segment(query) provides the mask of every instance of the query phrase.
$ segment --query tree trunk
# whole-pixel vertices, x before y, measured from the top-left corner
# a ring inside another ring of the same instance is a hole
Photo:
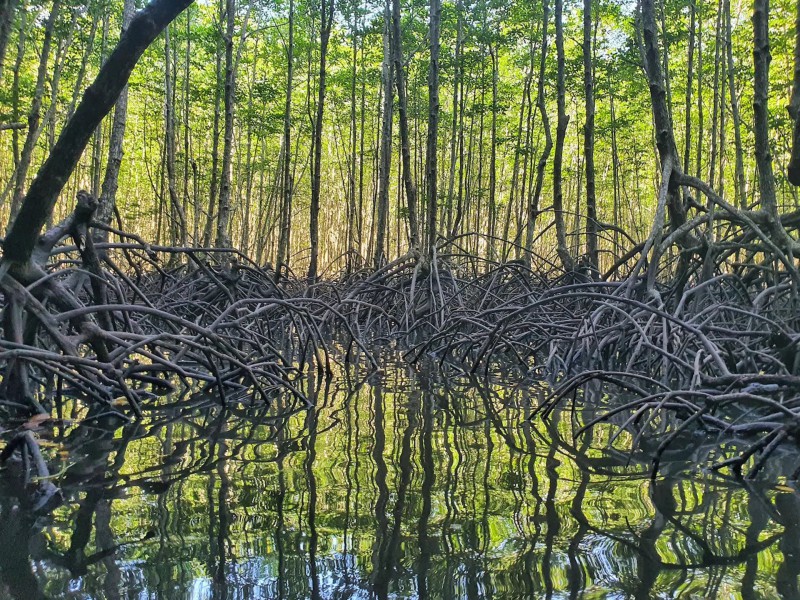
[[[234,46],[235,20],[237,4],[235,0],[226,0],[225,14],[226,18],[226,27],[224,36],[225,54],[224,114],[224,135],[216,236],[216,247],[221,248],[230,247],[230,227],[233,147],[234,141],[234,118],[236,95],[236,67],[233,50]]]
[[[428,127],[426,149],[427,219],[427,239],[425,254],[432,258],[437,238],[438,154],[439,96],[439,65],[440,43],[441,0],[430,0],[430,62],[428,79],[429,95]]]
[[[459,89],[461,85],[461,55],[463,20],[461,4],[461,0],[458,0],[456,7],[458,18],[454,61],[452,115],[450,148],[450,162],[447,204],[446,203],[447,217],[447,231],[452,232],[454,210],[453,201],[458,140],[462,132],[458,127],[459,119]]]
[[[692,118],[691,112],[692,106],[692,94],[694,83],[694,57],[696,22],[696,7],[695,0],[690,0],[690,30],[689,28],[687,79],[685,103],[685,128],[684,135],[685,137],[683,170],[688,173],[690,166]]]
[[[356,92],[357,88],[358,66],[357,62],[358,54],[358,23],[357,16],[358,6],[353,5],[352,38],[352,76],[350,84],[350,152],[348,174],[347,214],[347,237],[346,260],[346,273],[350,273],[354,270],[356,246],[356,166],[358,162],[358,142]]]
[[[788,109],[790,115],[794,122],[791,155],[787,175],[788,179],[792,185],[800,186],[800,2],[796,3],[795,26],[794,69],[792,90],[790,102]],[[732,101],[735,97],[733,83],[732,54],[729,58],[729,66],[731,85]],[[730,39],[730,15],[728,11],[728,35]],[[737,141],[737,168],[738,170],[739,147]],[[737,116],[734,112],[734,122],[737,123]],[[729,0],[725,2],[730,12]]]
[[[702,177],[702,153],[705,142],[704,137],[704,124],[703,79],[702,24],[703,22],[702,13],[698,5],[697,16],[697,108],[698,130],[696,142],[695,171],[695,176],[699,178]]]
[[[519,165],[522,152],[522,143],[526,110],[530,111],[530,91],[535,64],[534,60],[535,48],[533,29],[530,36],[529,48],[530,63],[524,80],[519,112],[513,162],[511,184],[507,206],[502,238],[504,243],[503,260],[507,260],[510,252],[509,240],[510,236],[511,219],[517,195],[517,186],[519,179]],[[521,203],[525,202],[525,195],[524,191],[518,195]],[[517,231],[515,243],[519,242],[520,231]],[[519,228],[521,218],[517,212],[517,224]],[[524,177],[521,188],[525,190],[526,182]],[[527,165],[527,146],[525,160]],[[527,141],[527,130],[524,135]]]
[[[384,19],[383,44],[384,55],[381,74],[382,89],[384,93],[383,100],[379,167],[378,190],[376,213],[375,242],[373,261],[374,268],[379,269],[386,261],[386,244],[388,216],[392,142],[393,100],[393,62],[391,56],[391,49],[390,12],[389,0],[386,0]]]
[[[393,47],[394,78],[398,101],[399,124],[401,139],[402,173],[406,196],[411,247],[416,250],[419,246],[419,229],[417,213],[417,194],[416,187],[413,181],[413,166],[411,161],[407,102],[405,82],[405,69],[402,50],[400,0],[392,0],[392,34],[391,39]]]
[[[51,44],[56,21],[60,12],[61,0],[55,0],[45,25],[43,44],[31,108],[28,115],[27,124],[27,132],[19,162],[16,169],[11,208],[11,214],[12,218],[16,215],[23,197],[23,192],[31,162],[34,149],[41,131],[40,125],[42,102],[46,80],[48,73],[48,66]]]
[[[25,53],[25,49],[27,36],[27,10],[22,10],[21,15],[17,40],[17,52],[13,68],[13,75],[11,93],[12,115],[12,121],[15,123],[20,122],[21,117],[19,104],[20,86],[20,76]],[[14,163],[15,169],[20,162],[19,141],[19,128],[12,129],[12,152]],[[6,193],[0,197],[0,207],[5,201]],[[9,186],[13,185],[13,175],[9,182]]]
[[[642,53],[645,71],[648,80],[655,132],[656,142],[662,173],[662,186],[666,194],[664,198],[659,197],[659,206],[652,231],[660,235],[663,221],[668,211],[670,228],[674,231],[686,221],[686,211],[680,193],[679,181],[681,172],[675,140],[668,108],[665,85],[660,60],[658,42],[658,31],[655,19],[654,0],[641,0],[640,4],[642,37]],[[657,270],[658,255],[654,253],[650,266],[650,278],[648,282],[651,286]]]
[[[312,146],[313,150],[309,231],[310,235],[310,260],[308,274],[309,281],[313,283],[317,278],[319,254],[319,223],[322,147],[322,135],[327,72],[326,70],[327,52],[334,14],[334,0],[322,0],[321,9],[321,39],[317,104],[314,122]]]
[[[569,119],[565,109],[565,63],[563,25],[563,0],[555,0],[555,18],[557,61],[557,105],[558,115],[553,170],[553,203],[557,243],[557,252],[563,267],[566,271],[572,271],[574,264],[567,247],[565,222],[563,212],[562,169],[564,145]]]
[[[0,82],[3,78],[3,68],[6,49],[13,23],[17,0],[0,0]]]
[[[720,78],[720,62],[721,56],[720,52],[721,40],[721,10],[718,10],[715,28],[715,45],[714,76],[712,88],[713,101],[712,106],[711,139],[711,147],[709,165],[709,173],[708,180],[713,189],[715,185],[716,179],[716,166],[718,155],[718,119],[721,105],[719,88]],[[723,3],[720,1],[717,6],[721,9]]]
[[[587,220],[586,227],[588,263],[594,272],[598,272],[599,259],[598,252],[597,227],[597,212],[595,190],[594,141],[595,130],[594,121],[595,115],[594,80],[592,42],[592,13],[591,8],[592,0],[584,0],[583,21],[583,52],[584,74],[585,108],[586,120],[584,128],[584,143],[586,178],[586,194]]]
[[[214,113],[212,131],[211,170],[211,177],[205,226],[202,239],[202,247],[209,247],[212,241],[212,235],[216,218],[216,208],[218,200],[219,184],[219,142],[223,78],[222,55],[222,45],[218,40],[215,55],[215,74]],[[223,0],[218,0],[218,14],[220,22],[224,16],[224,5]]]
[[[746,208],[746,203],[742,140],[741,129],[741,120],[737,95],[735,77],[732,44],[732,31],[730,7],[730,0],[724,0],[724,4],[726,28],[726,49],[728,84],[731,106],[731,111],[734,128],[735,152],[735,163],[736,203],[742,208]]]
[[[769,0],[754,0],[753,18],[754,38],[754,94],[753,101],[755,148],[755,156],[758,170],[760,205],[773,220],[773,225],[778,226],[778,216],[776,195],[769,139],[769,116],[768,105],[769,83],[769,67],[771,59],[769,36]]]
[[[175,164],[176,146],[176,140],[174,106],[174,74],[172,66],[172,50],[168,26],[165,30],[165,124],[165,156],[168,192],[170,200],[170,208],[172,239],[171,243],[185,248],[187,240],[187,231],[185,214],[178,194]]]
[[[283,136],[281,168],[281,209],[279,217],[280,224],[277,257],[276,262],[276,277],[280,278],[286,269],[288,272],[288,256],[291,234],[292,190],[291,165],[291,124],[294,57],[294,0],[289,0],[287,55],[287,70],[286,91],[283,124]]]
[[[499,47],[490,48],[492,64],[492,110],[490,152],[489,209],[489,223],[488,256],[490,260],[495,260],[495,237],[497,213],[496,199],[497,179],[497,124],[498,102],[499,56]]]
[[[102,185],[98,208],[95,214],[95,219],[99,222],[107,225],[111,223],[115,208],[119,174],[123,156],[123,143],[127,120],[128,87],[126,84],[122,89],[115,105],[114,114],[109,145],[107,165]],[[135,8],[135,0],[125,0],[123,7],[123,18],[121,36],[124,36],[134,16]],[[97,233],[105,240],[107,233],[101,230]]]
[[[524,258],[526,265],[530,268],[532,260],[532,254],[535,225],[539,212],[539,205],[547,161],[552,150],[553,144],[549,119],[547,112],[545,93],[545,79],[547,62],[548,38],[549,6],[547,0],[543,0],[542,27],[542,38],[540,62],[537,86],[537,105],[545,134],[545,145],[537,165],[536,182],[528,201],[525,252]]]

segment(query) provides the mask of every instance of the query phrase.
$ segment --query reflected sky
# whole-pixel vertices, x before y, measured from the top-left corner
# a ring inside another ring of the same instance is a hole
[[[317,407],[310,410],[290,396],[278,398],[271,407],[237,407],[228,412],[201,398],[151,407],[142,423],[116,428],[102,423],[62,424],[42,437],[67,501],[49,515],[34,517],[20,507],[8,486],[0,490],[0,597],[222,599],[281,598],[798,598],[800,563],[800,501],[794,489],[785,485],[777,459],[759,481],[746,483],[696,471],[698,448],[676,448],[659,479],[651,480],[648,457],[626,450],[624,436],[608,447],[613,430],[600,427],[577,439],[575,433],[593,416],[558,410],[546,421],[530,417],[544,390],[535,386],[506,388],[500,375],[489,381],[448,378],[436,370],[398,365],[366,379],[354,368],[327,382],[308,377],[301,386]]]

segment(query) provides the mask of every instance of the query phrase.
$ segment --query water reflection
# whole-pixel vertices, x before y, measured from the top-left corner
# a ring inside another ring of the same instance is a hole
[[[0,492],[0,598],[223,598],[652,598],[683,597],[800,598],[800,496],[780,481],[780,461],[774,461],[760,482],[743,483],[687,470],[700,450],[685,445],[664,467],[664,476],[651,482],[647,458],[619,448],[606,450],[612,431],[599,428],[577,439],[575,434],[591,416],[557,410],[545,422],[530,416],[541,392],[535,387],[508,388],[499,383],[453,379],[401,365],[364,381],[354,369],[330,381],[307,378],[303,391],[316,407],[308,409],[290,396],[280,398],[270,407],[240,407],[224,413],[214,403],[194,401],[153,408],[142,423],[119,427],[97,422],[42,431],[67,501],[48,515],[31,514],[7,482]]]

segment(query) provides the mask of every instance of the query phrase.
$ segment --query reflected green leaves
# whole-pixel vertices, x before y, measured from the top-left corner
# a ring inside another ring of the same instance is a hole
[[[615,449],[604,450],[614,430],[597,426],[588,437],[574,435],[590,417],[561,411],[544,421],[529,418],[538,395],[536,389],[510,389],[412,371],[405,366],[387,369],[383,376],[353,387],[342,376],[329,382],[308,380],[303,390],[317,405],[308,411],[286,396],[270,407],[239,407],[227,413],[211,403],[190,409],[155,407],[143,423],[116,430],[85,424],[55,432],[54,444],[69,456],[61,483],[68,501],[47,518],[35,520],[14,507],[13,491],[5,488],[0,499],[0,572],[5,592],[13,597],[151,598],[666,598],[671,597],[796,598],[800,558],[800,499],[793,489],[755,481],[745,485],[717,476],[687,475],[692,450],[666,467],[664,477],[651,482],[647,460]]]

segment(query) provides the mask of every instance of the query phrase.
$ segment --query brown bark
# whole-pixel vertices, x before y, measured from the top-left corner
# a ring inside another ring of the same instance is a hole
[[[292,190],[291,167],[291,123],[294,58],[294,0],[290,0],[288,10],[287,71],[286,89],[283,124],[283,135],[281,169],[281,210],[279,216],[280,225],[276,263],[276,277],[281,277],[285,267],[288,267],[288,253],[291,235]]]
[[[382,121],[380,140],[380,150],[378,184],[378,191],[376,211],[375,244],[373,258],[373,264],[376,269],[380,268],[386,261],[386,243],[389,201],[389,194],[391,163],[393,110],[393,66],[391,45],[390,14],[389,0],[386,0],[384,15],[385,21],[383,36],[384,55],[381,74],[383,94]]]
[[[558,115],[557,120],[555,148],[553,166],[553,204],[557,243],[557,252],[562,265],[567,272],[573,270],[574,262],[567,247],[565,222],[563,211],[563,181],[562,176],[563,152],[569,118],[565,108],[565,66],[563,20],[563,0],[556,0],[554,13],[555,21],[557,60],[557,107]]]
[[[791,156],[788,168],[787,176],[790,183],[796,186],[800,186],[800,2],[796,3],[795,26],[794,66],[792,92],[790,102],[788,109],[790,115],[794,122]],[[728,22],[730,25],[730,16],[728,13]],[[729,0],[725,1],[729,4]]]
[[[236,4],[235,0],[226,0],[225,17],[226,26],[224,35],[225,57],[224,110],[224,131],[223,150],[218,207],[216,238],[215,245],[219,248],[229,247],[231,243],[230,238],[231,195],[232,181],[232,166],[234,135],[234,117],[236,93],[236,68],[233,49],[234,43]]]
[[[736,88],[732,44],[732,33],[730,0],[724,0],[724,5],[726,29],[726,55],[728,82],[728,88],[731,106],[731,112],[734,128],[735,154],[735,168],[736,200],[740,208],[746,208],[745,185],[741,128],[741,119]],[[795,75],[800,79],[800,72],[796,71]]]
[[[115,208],[119,174],[123,156],[123,144],[127,120],[128,86],[125,85],[116,101],[110,139],[107,164],[97,211],[95,217],[97,221],[106,225],[110,224]],[[135,0],[125,0],[123,8],[123,19],[121,36],[125,34],[133,18],[135,10]],[[102,230],[97,233],[104,238],[108,237],[107,232]]]
[[[760,199],[760,205],[777,224],[777,204],[769,136],[769,117],[768,104],[769,82],[769,67],[771,60],[769,36],[769,0],[755,0],[753,11],[754,45],[753,51],[754,61],[754,94],[753,101],[755,148],[755,155],[758,172]]]
[[[427,219],[427,239],[425,251],[426,255],[432,255],[437,237],[437,221],[438,171],[438,137],[439,115],[439,64],[440,44],[441,0],[430,0],[430,26],[429,30],[430,44],[430,62],[428,79],[429,95],[428,127],[426,149]]]
[[[311,282],[316,280],[318,271],[319,249],[319,224],[322,146],[322,135],[327,72],[327,52],[334,14],[334,0],[322,0],[321,9],[321,39],[317,104],[313,127],[313,136],[312,177],[309,230],[311,250],[308,277]]]
[[[60,11],[61,0],[55,0],[51,9],[45,25],[44,37],[33,98],[27,121],[27,132],[19,162],[16,167],[11,208],[11,216],[16,215],[23,197],[23,192],[31,162],[34,148],[41,132],[41,110],[45,84],[48,73],[48,67],[50,52],[55,24]]]
[[[408,222],[410,233],[409,237],[412,248],[419,248],[419,229],[417,213],[417,191],[413,181],[413,166],[411,160],[405,75],[405,68],[402,47],[400,0],[392,0],[392,33],[391,40],[393,47],[394,79],[397,92],[399,125],[401,141],[402,173],[408,211]]]
[[[13,23],[17,0],[0,0],[0,81],[2,81],[3,75],[3,67],[6,49]]]
[[[583,54],[585,109],[586,119],[584,127],[584,144],[586,179],[586,194],[587,216],[586,228],[588,261],[592,269],[597,273],[599,264],[597,230],[597,212],[595,182],[594,147],[595,127],[594,123],[595,115],[594,78],[592,40],[592,0],[584,0],[583,9]]]
[[[548,34],[549,6],[547,0],[543,0],[542,29],[542,37],[541,52],[537,88],[537,105],[545,134],[545,145],[537,165],[536,179],[533,191],[529,197],[527,212],[527,221],[524,259],[527,266],[531,267],[532,249],[536,219],[539,213],[539,205],[547,161],[552,150],[553,144],[549,119],[547,112],[545,93],[545,84],[546,64],[548,45]]]

